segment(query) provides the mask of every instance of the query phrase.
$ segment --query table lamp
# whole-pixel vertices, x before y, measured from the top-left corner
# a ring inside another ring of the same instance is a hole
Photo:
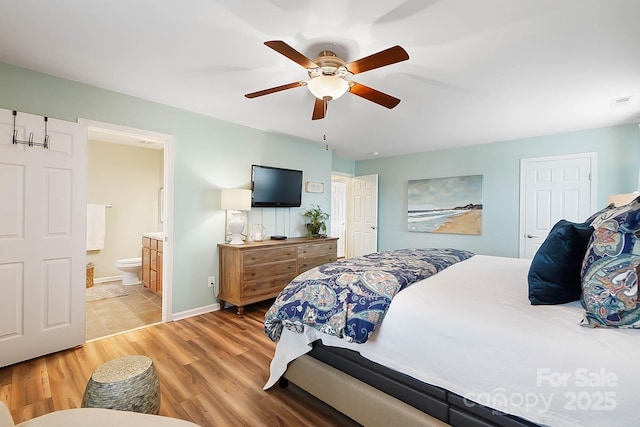
[[[221,192],[221,208],[226,210],[227,214],[226,218],[227,226],[232,237],[230,244],[238,245],[244,243],[242,233],[245,228],[246,221],[245,212],[251,210],[251,190],[243,189],[223,189]]]

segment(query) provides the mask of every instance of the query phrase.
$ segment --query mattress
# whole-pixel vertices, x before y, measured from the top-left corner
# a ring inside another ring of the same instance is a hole
[[[295,371],[299,363],[306,358],[312,358],[325,365],[349,375],[352,381],[364,383],[380,391],[395,400],[378,410],[378,415],[393,411],[395,417],[402,417],[407,410],[408,405],[431,417],[427,422],[395,423],[379,423],[376,419],[363,422],[357,418],[353,418],[364,425],[403,425],[430,426],[433,418],[455,427],[535,427],[539,425],[514,416],[496,411],[483,405],[475,404],[471,407],[462,397],[441,388],[424,383],[409,376],[390,369],[364,358],[354,351],[336,347],[323,346],[318,340],[310,352],[298,358],[290,363],[285,374],[286,378],[314,395],[313,389],[327,389],[336,388],[334,384],[330,384],[325,381],[312,385],[312,390],[307,390],[308,380],[305,376],[296,375]],[[352,407],[370,406],[366,397],[350,396],[350,405],[345,406],[346,411],[332,404],[337,409],[349,416]],[[315,365],[305,364],[305,371],[310,371]],[[329,377],[325,371],[330,372],[326,368],[322,371],[324,376]],[[328,394],[325,392],[321,400]],[[399,407],[403,408],[398,412]]]
[[[608,329],[595,329],[578,326],[584,314],[579,302],[553,306],[531,306],[528,300],[527,276],[530,260],[476,255],[405,289],[395,297],[379,330],[365,344],[355,344],[306,328],[302,334],[285,330],[277,346],[271,366],[271,376],[265,388],[271,387],[285,371],[288,362],[311,350],[311,343],[320,339],[324,345],[354,350],[367,359],[424,382],[450,391],[460,396],[470,408],[477,403],[542,425],[565,426],[588,425],[625,426],[636,424],[635,409],[640,403],[636,387],[640,382],[640,368],[636,356],[640,348],[638,330]]]

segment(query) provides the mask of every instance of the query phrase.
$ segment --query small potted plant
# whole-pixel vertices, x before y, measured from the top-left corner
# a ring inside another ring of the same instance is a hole
[[[324,235],[326,236],[326,226],[325,221],[329,218],[329,214],[328,214],[321,209],[319,205],[312,204],[312,208],[304,212],[303,215],[305,218],[305,224],[307,231],[307,238],[319,237]]]

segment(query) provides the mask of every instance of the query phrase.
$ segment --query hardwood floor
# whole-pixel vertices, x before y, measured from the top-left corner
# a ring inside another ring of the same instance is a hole
[[[99,365],[114,358],[131,354],[143,354],[153,359],[161,385],[161,415],[189,420],[203,426],[358,426],[358,424],[293,385],[283,389],[277,386],[267,391],[261,390],[268,378],[270,362],[275,346],[263,332],[263,319],[270,302],[246,306],[244,319],[237,317],[234,308],[158,325],[94,341],[79,347],[6,367],[0,369],[0,399],[8,405],[16,423],[56,410],[80,407],[86,384],[92,373]]]

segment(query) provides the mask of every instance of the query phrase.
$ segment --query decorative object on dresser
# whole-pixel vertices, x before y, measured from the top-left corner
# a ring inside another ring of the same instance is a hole
[[[163,268],[163,241],[159,239],[143,236],[142,239],[142,262],[141,281],[145,287],[146,287],[162,296],[163,280],[162,282]]]
[[[241,246],[224,243],[218,244],[220,264],[220,290],[218,298],[222,310],[227,302],[234,304],[238,307],[238,316],[244,316],[244,306],[275,297],[290,281],[300,274],[312,268],[325,263],[336,261],[337,257],[337,238],[329,237],[322,239],[312,240],[302,237],[283,240],[268,240],[261,242],[251,242]]]
[[[261,224],[255,224],[250,227],[249,232],[249,240],[252,241],[259,242],[265,239],[266,234],[266,230],[264,226]]]
[[[312,207],[303,213],[303,215],[305,218],[305,226],[307,230],[307,238],[318,237],[324,237],[326,236],[320,233],[326,232],[326,225],[325,221],[329,218],[329,214],[325,212],[321,209],[319,205],[312,204]]]
[[[251,210],[251,190],[243,189],[223,189],[221,192],[221,208],[226,210],[226,218],[227,226],[231,239],[230,244],[239,245],[243,244],[243,232],[246,226],[246,220],[245,211]]]

